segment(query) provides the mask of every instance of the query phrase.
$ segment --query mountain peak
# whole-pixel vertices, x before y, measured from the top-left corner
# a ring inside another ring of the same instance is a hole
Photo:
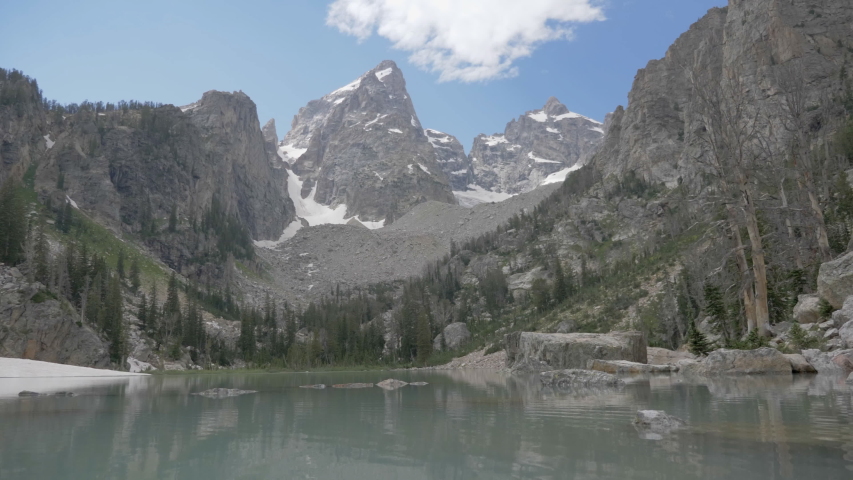
[[[569,112],[568,108],[564,105],[555,97],[551,96],[544,105],[543,110],[547,115],[551,116],[555,116],[564,114]]]

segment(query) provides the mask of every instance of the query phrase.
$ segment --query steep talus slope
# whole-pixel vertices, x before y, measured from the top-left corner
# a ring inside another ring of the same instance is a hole
[[[489,191],[513,194],[530,191],[544,182],[549,175],[582,164],[594,153],[604,134],[601,123],[570,111],[552,96],[541,110],[531,111],[508,123],[503,134],[478,135],[469,154],[476,184]]]
[[[849,25],[853,19],[853,9],[848,2],[836,1],[813,2],[773,0],[732,1],[728,7],[712,9],[676,40],[662,59],[650,61],[637,75],[629,95],[629,105],[614,112],[607,135],[594,164],[605,176],[633,171],[651,182],[664,182],[671,187],[682,181],[693,181],[701,169],[696,160],[702,149],[696,134],[699,124],[700,105],[695,89],[707,89],[712,82],[720,83],[725,75],[733,75],[742,82],[753,112],[762,112],[775,124],[767,129],[777,136],[772,142],[777,146],[784,145],[785,128],[779,123],[784,111],[779,93],[790,89],[782,85],[791,69],[801,77],[806,93],[805,105],[812,110],[830,103],[843,92],[844,86],[840,71],[851,46]]]
[[[300,197],[333,208],[346,204],[346,218],[356,216],[365,221],[392,221],[418,203],[429,200],[455,203],[447,177],[436,160],[436,156],[417,118],[411,99],[406,90],[402,73],[392,61],[385,61],[351,83],[301,108],[280,145],[279,151],[283,159],[290,163],[301,184]]]

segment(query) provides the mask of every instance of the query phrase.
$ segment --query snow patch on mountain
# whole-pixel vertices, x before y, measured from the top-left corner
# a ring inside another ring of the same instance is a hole
[[[286,145],[278,147],[278,153],[281,158],[286,161],[291,160],[296,160],[304,154],[307,150],[307,148],[299,148],[295,147],[291,144]]]
[[[469,184],[467,190],[453,192],[460,206],[469,208],[482,203],[486,203],[501,202],[515,195],[505,193],[493,192],[474,184]]]
[[[508,141],[504,135],[496,134],[498,135],[486,136],[484,142],[487,146],[493,147],[501,143],[508,143]]]
[[[49,149],[53,147],[55,143],[55,141],[51,140],[50,135],[51,134],[46,134],[48,135],[44,135],[43,137],[46,142],[46,148]]]
[[[577,164],[573,166],[553,173],[549,175],[542,181],[541,185],[546,185],[556,183],[561,183],[567,178],[568,174],[581,168],[582,165]]]
[[[384,81],[384,78],[392,73],[393,69],[389,67],[380,71],[375,72],[375,74],[376,78],[380,81]]]
[[[574,112],[570,112],[556,116],[551,117],[553,121],[559,121],[565,119],[573,119],[578,118],[590,121],[597,124],[602,125],[602,122],[593,119],[579,114]]]
[[[548,114],[543,111],[539,111],[537,112],[533,112],[528,114],[528,117],[540,123],[545,122],[548,120]]]
[[[536,163],[545,163],[560,164],[561,162],[546,159],[535,156],[533,152],[529,152],[527,156],[531,159]]]

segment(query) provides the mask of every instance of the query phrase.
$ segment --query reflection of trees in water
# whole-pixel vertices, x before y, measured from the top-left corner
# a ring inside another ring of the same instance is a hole
[[[160,377],[104,390],[105,395],[56,399],[40,398],[0,403],[0,473],[25,464],[29,478],[60,478],[72,473],[107,472],[107,478],[282,478],[340,474],[352,479],[394,473],[402,477],[469,478],[476,473],[486,477],[561,477],[568,472],[601,477],[656,471],[660,478],[699,478],[760,471],[782,479],[825,474],[842,465],[842,454],[850,466],[853,436],[846,427],[853,418],[849,389],[817,377],[713,379],[694,383],[676,376],[636,380],[620,390],[554,391],[540,388],[536,377],[513,377],[489,371],[451,371],[347,374],[194,376]],[[661,409],[691,421],[692,429],[657,442],[641,440],[629,423],[638,408]],[[300,384],[379,380],[388,377],[429,381],[431,385],[387,391],[376,388],[361,390],[310,390],[295,388]],[[258,390],[258,394],[222,399],[208,399],[188,394],[218,386]],[[809,459],[827,458],[822,467]]]

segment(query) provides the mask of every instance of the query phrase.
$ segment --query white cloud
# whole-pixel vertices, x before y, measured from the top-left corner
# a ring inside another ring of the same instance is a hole
[[[572,24],[604,20],[603,10],[595,0],[337,0],[330,5],[326,23],[363,41],[375,33],[391,41],[394,47],[411,53],[409,60],[423,69],[440,73],[439,81],[453,81],[473,82],[518,75],[518,69],[512,65],[515,60],[531,55],[537,46],[545,42],[573,38]]]

